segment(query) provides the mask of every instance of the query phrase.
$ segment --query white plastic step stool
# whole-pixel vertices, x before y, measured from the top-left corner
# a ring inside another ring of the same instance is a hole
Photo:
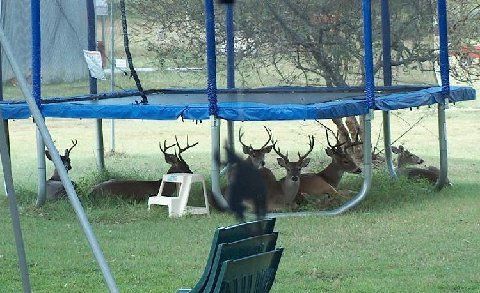
[[[200,174],[180,173],[164,174],[163,177],[162,182],[157,196],[149,197],[148,204],[148,208],[149,210],[151,205],[161,205],[168,206],[169,217],[180,217],[186,214],[209,214],[209,206],[207,197],[204,177]],[[204,197],[205,203],[205,207],[191,207],[187,206],[192,183],[196,183],[197,182],[202,183]],[[177,197],[170,197],[162,196],[165,181],[168,182],[176,183],[180,185]]]

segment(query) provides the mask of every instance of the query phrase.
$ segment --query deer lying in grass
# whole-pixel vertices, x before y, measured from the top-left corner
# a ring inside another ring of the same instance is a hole
[[[344,196],[337,191],[337,189],[339,184],[345,172],[356,174],[360,174],[362,171],[351,155],[347,150],[362,143],[358,140],[358,136],[354,142],[340,142],[337,136],[337,143],[333,145],[329,142],[328,129],[326,131],[327,142],[329,147],[325,149],[326,154],[332,159],[331,163],[324,169],[316,173],[306,173],[301,175],[300,194],[306,194],[315,196],[319,196],[327,194],[334,196]]]
[[[393,153],[397,154],[397,172],[401,175],[403,175],[410,179],[424,179],[432,184],[436,183],[440,175],[440,171],[437,167],[431,166],[427,166],[426,168],[416,167],[411,166],[414,165],[419,165],[424,163],[424,160],[409,151],[401,145],[398,148],[394,146],[391,147]],[[448,179],[446,181],[447,185],[451,185]]]
[[[117,196],[126,199],[140,201],[148,199],[148,197],[156,195],[159,191],[160,185],[162,180],[155,180],[151,181],[143,180],[122,180],[112,179],[96,185],[92,189],[91,194],[96,195],[104,195]],[[189,166],[183,158],[182,153],[198,144],[198,141],[192,145],[189,144],[187,135],[187,146],[183,148],[179,144],[177,137],[175,137],[176,143],[168,146],[166,140],[164,141],[163,146],[160,142],[159,145],[160,149],[164,156],[165,162],[170,165],[167,174],[176,173],[192,173]],[[162,194],[164,196],[171,196],[175,193],[176,189],[175,183],[165,183],[165,184]],[[167,153],[167,150],[175,146],[178,148],[178,154],[176,150],[174,154]]]
[[[309,164],[310,160],[307,156],[312,152],[314,145],[314,137],[309,135],[309,149],[303,156],[298,151],[298,161],[294,162],[290,162],[287,155],[282,154],[281,149],[276,147],[277,142],[273,142],[273,149],[279,157],[277,161],[280,166],[284,168],[287,172],[286,176],[279,180],[267,180],[267,186],[268,193],[267,196],[267,207],[268,211],[273,211],[285,208],[286,207],[296,207],[294,201],[299,191],[301,184],[301,170]]]
[[[46,181],[46,200],[53,200],[68,196],[62,183],[57,169],[55,168],[54,172],[50,179]],[[60,156],[64,166],[68,173],[72,169],[70,157],[70,153],[73,148],[78,144],[77,140],[72,140],[72,145],[69,149],[65,149],[65,154]],[[51,156],[48,150],[45,150],[45,155],[51,162],[52,160]],[[74,185],[75,187],[75,182],[72,182]]]

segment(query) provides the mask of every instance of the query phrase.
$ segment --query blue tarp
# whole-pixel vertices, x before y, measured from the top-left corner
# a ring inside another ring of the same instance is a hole
[[[139,105],[132,103],[136,97],[113,98],[97,100],[85,99],[57,99],[48,103],[42,104],[42,112],[45,117],[72,118],[122,119],[175,120],[181,117],[187,119],[202,120],[209,119],[207,97],[204,93],[205,103],[196,103],[188,104],[191,95],[180,92],[176,93],[172,91],[167,94],[158,94],[149,96],[150,104],[146,105]],[[282,103],[278,103],[280,93],[273,91],[269,93],[260,92],[255,94],[257,99],[266,102],[219,102],[219,108],[218,116],[223,119],[235,121],[301,120],[312,119],[327,119],[366,114],[369,110],[366,101],[361,98],[363,94],[361,92],[356,95],[341,99],[317,103],[295,102],[305,100],[301,97],[307,92],[290,92],[292,102],[285,103],[285,91],[282,91]],[[435,104],[441,100],[442,95],[440,86],[416,90],[392,93],[378,93],[374,105],[374,110],[394,110]],[[5,119],[25,119],[31,117],[27,104],[23,102],[0,102],[0,109]],[[451,87],[449,102],[457,102],[475,99],[475,90],[468,87]],[[197,96],[194,101],[199,101]],[[319,91],[318,95],[323,95]]]

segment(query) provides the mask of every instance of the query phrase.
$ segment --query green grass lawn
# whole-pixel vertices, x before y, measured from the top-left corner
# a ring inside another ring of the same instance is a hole
[[[361,205],[354,210],[337,217],[282,218],[278,220],[279,244],[286,248],[272,292],[311,292],[332,291],[357,292],[480,291],[480,199],[480,157],[477,146],[480,136],[478,102],[468,102],[461,108],[452,107],[447,113],[449,141],[449,176],[454,185],[438,193],[432,191],[428,185],[402,179],[393,182],[381,169],[375,172],[372,191]],[[85,194],[94,183],[107,176],[158,179],[167,169],[158,147],[158,141],[188,134],[191,141],[200,141],[199,146],[190,150],[185,157],[194,171],[209,175],[210,126],[208,121],[198,124],[187,122],[117,121],[117,154],[106,158],[109,174],[98,174],[94,156],[94,122],[90,120],[70,120],[48,119],[47,123],[58,146],[64,150],[74,138],[80,140],[77,148],[72,151],[72,177],[79,185],[82,202],[122,292],[174,292],[178,287],[191,287],[200,276],[207,256],[214,228],[235,222],[232,216],[216,213],[210,216],[190,216],[179,219],[168,219],[165,209],[156,208],[148,213],[146,203],[134,204],[116,200],[86,198]],[[101,274],[67,200],[52,202],[41,208],[35,208],[36,170],[34,127],[30,120],[11,121],[12,156],[16,189],[19,197],[21,217],[32,284],[35,292],[102,292],[106,290]],[[422,108],[414,111],[398,111],[393,119],[393,138],[409,128],[403,120],[411,122],[425,115],[421,124],[399,141],[430,164],[438,164],[438,150],[435,109]],[[326,143],[323,131],[313,122],[267,122],[282,148],[293,153],[307,149],[307,134],[315,134],[318,141],[309,170],[315,170],[325,166],[327,159],[323,151]],[[21,287],[13,238],[6,198],[0,193],[0,292],[19,292]],[[245,139],[255,145],[263,143],[263,123],[242,123],[246,133]],[[362,179],[348,175],[343,184],[344,188],[357,189]],[[267,163],[280,178],[284,172],[274,164],[275,156],[269,155]],[[381,116],[379,112],[374,119],[374,145],[381,125]],[[109,147],[109,121],[105,121],[105,144]],[[52,170],[52,164],[48,162],[48,177]]]

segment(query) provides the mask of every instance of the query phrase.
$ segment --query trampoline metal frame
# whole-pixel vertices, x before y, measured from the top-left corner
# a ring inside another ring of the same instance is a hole
[[[119,292],[115,281],[77,195],[65,169],[39,108],[40,96],[40,0],[31,0],[32,16],[32,39],[34,46],[32,64],[33,90],[30,94],[27,82],[14,58],[11,47],[0,26],[0,43],[11,65],[38,129],[38,156],[44,157],[44,143],[52,156],[53,162],[58,171],[66,192],[104,277],[106,284],[111,292]],[[216,68],[214,18],[214,7],[213,0],[205,0],[207,45],[208,79],[208,92],[211,116],[211,155],[212,165],[211,172],[213,193],[222,204],[226,205],[225,199],[221,197],[220,188],[220,167],[217,159],[220,151],[220,131],[221,121],[216,116]],[[440,49],[440,61],[443,101],[438,103],[438,123],[440,154],[440,177],[435,187],[438,191],[445,186],[448,170],[446,123],[445,110],[448,106],[448,99],[450,92],[449,79],[447,22],[446,0],[437,0],[439,21]],[[8,149],[8,132],[5,127],[6,123],[0,113],[0,149],[7,193],[15,238],[24,292],[30,292],[31,289],[14,188],[13,184],[12,171]],[[371,121],[373,117],[373,109],[368,114],[364,115],[364,156],[363,185],[357,195],[341,207],[331,211],[271,214],[276,216],[337,215],[355,206],[365,198],[371,186],[372,170]],[[372,67],[371,14],[371,0],[362,0],[364,21],[365,62],[367,101],[372,102],[374,97],[374,88]],[[389,112],[383,112],[384,132],[384,140],[388,169],[393,178],[396,175],[392,161],[392,156],[390,148],[390,117]],[[93,0],[86,0],[89,25],[89,41],[88,48],[92,50],[96,48],[94,31],[95,25]],[[103,137],[101,130],[101,122],[97,122],[97,150],[102,153],[98,155],[98,166],[103,169]],[[229,53],[230,60],[229,65],[229,88],[234,88],[233,48]],[[384,26],[389,23],[388,0],[382,0],[382,21]],[[227,24],[233,21],[233,8],[230,4],[227,8]],[[90,78],[90,90],[91,94],[96,94],[96,79]],[[229,123],[229,144],[233,144],[233,123]],[[384,48],[389,55],[389,39],[384,36]],[[233,25],[230,30],[229,45],[233,45]],[[39,178],[45,175],[44,171],[40,169],[45,164],[39,163]],[[40,192],[37,204],[44,200],[44,196]],[[389,66],[389,56],[383,56],[388,59],[384,66]],[[383,34],[389,34],[388,30],[383,30]],[[389,76],[387,67],[387,86]]]

